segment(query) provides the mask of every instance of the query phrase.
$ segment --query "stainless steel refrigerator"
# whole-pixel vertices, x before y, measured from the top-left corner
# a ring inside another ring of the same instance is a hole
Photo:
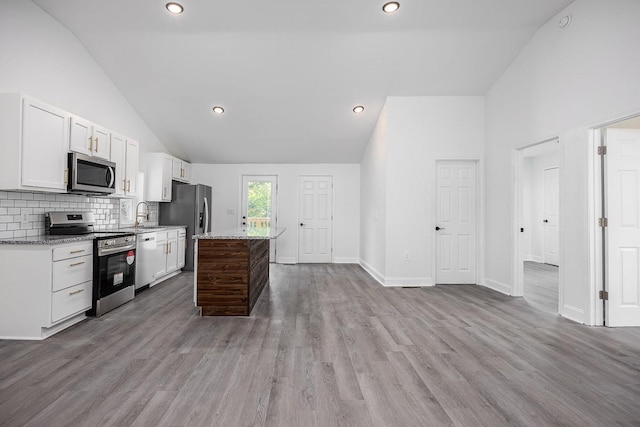
[[[212,191],[211,187],[200,184],[184,184],[173,181],[172,186],[172,202],[168,203],[159,203],[159,225],[186,225],[187,229],[187,235],[185,265],[183,269],[190,271],[194,269],[194,242],[192,238],[193,235],[211,231],[211,199]]]

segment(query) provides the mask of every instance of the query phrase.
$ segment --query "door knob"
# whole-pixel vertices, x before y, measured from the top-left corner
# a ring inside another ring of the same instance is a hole
[[[442,228],[438,226],[436,226],[435,229],[436,231],[443,230],[446,228]]]
[[[300,226],[304,226],[304,223],[300,223]]]
[[[546,219],[542,221],[545,223],[546,223],[550,222]]]

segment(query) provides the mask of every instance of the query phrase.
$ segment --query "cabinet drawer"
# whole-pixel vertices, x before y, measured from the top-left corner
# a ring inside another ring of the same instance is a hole
[[[53,261],[56,261],[88,255],[92,255],[93,251],[93,242],[89,241],[73,245],[58,247],[53,248]]]
[[[92,281],[87,281],[87,282],[62,290],[52,293],[51,321],[55,322],[75,314],[88,310],[92,304]]]
[[[176,240],[178,236],[178,231],[176,228],[175,230],[171,230],[167,231],[167,239],[170,240]]]
[[[62,260],[54,262],[53,263],[52,291],[57,291],[88,281],[92,281],[93,269],[93,259],[92,254],[80,257]]]
[[[186,235],[186,230],[184,229],[179,229],[178,232],[178,236],[181,237],[185,237]]]

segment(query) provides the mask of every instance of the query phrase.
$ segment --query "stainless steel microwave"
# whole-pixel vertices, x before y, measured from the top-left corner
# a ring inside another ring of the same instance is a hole
[[[110,194],[115,192],[115,174],[116,164],[109,161],[92,157],[77,153],[68,153],[68,159],[69,177],[67,190],[74,193],[103,195]]]

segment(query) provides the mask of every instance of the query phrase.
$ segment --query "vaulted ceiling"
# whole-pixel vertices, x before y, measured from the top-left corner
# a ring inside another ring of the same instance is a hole
[[[386,96],[484,95],[509,65],[538,28],[574,0],[400,0],[401,8],[394,14],[382,13],[382,0],[333,0],[315,1],[293,0],[183,0],[184,12],[178,16],[167,13],[164,0],[32,0],[75,34],[152,130],[175,155],[200,163],[333,163],[359,162]],[[211,113],[214,105],[225,107],[222,116]],[[356,116],[351,108],[362,104],[366,111]]]

